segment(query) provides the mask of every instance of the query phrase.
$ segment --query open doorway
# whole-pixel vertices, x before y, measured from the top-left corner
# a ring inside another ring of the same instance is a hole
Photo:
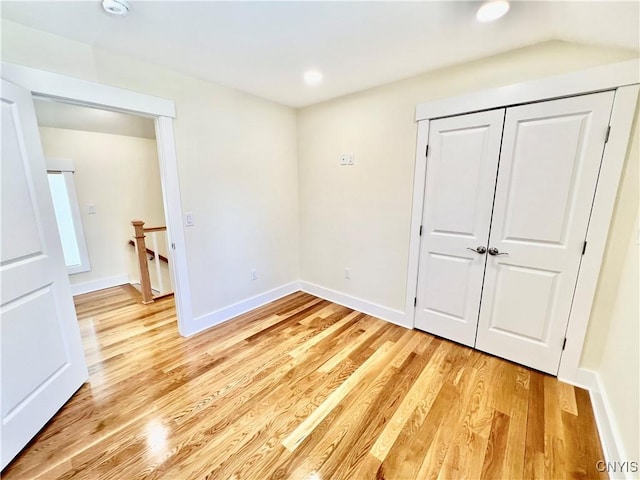
[[[158,158],[154,120],[149,117],[60,102],[52,99],[34,97],[34,103],[43,150],[47,161],[48,178],[73,295],[79,295],[121,285],[132,286],[131,293],[147,303],[156,298],[172,294],[171,279],[161,177]],[[136,238],[132,221],[144,221],[144,239]],[[136,246],[143,239],[147,245],[140,245]]]
[[[89,106],[116,112],[125,112],[147,117],[154,121],[163,197],[163,202],[170,248],[168,257],[172,264],[171,274],[178,328],[182,336],[189,336],[203,328],[195,321],[192,308],[185,236],[174,132],[174,120],[176,116],[175,104],[172,100],[32,68],[3,62],[2,67],[2,79],[13,83],[29,92],[31,99],[38,98],[56,99],[71,104]],[[34,117],[33,122],[37,130],[36,122]]]
[[[2,363],[11,366],[3,375],[3,394],[9,401],[3,403],[2,435],[2,457],[2,468],[20,451],[88,379],[89,373],[74,305],[69,276],[60,240],[33,100],[42,97],[114,111],[133,113],[153,119],[167,232],[171,247],[168,251],[175,297],[154,303],[152,310],[159,304],[176,303],[164,319],[169,333],[175,335],[176,315],[178,331],[185,336],[193,332],[185,240],[173,127],[175,108],[173,101],[25,67],[2,63],[2,189],[2,282],[3,286]],[[110,317],[127,324],[129,320],[123,315],[113,312]],[[112,333],[129,336],[113,328]],[[74,264],[86,269],[76,260]],[[117,336],[109,339],[117,342]]]

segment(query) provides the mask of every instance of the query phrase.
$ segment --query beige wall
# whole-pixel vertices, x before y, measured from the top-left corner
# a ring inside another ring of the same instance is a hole
[[[299,110],[298,135],[300,183],[300,205],[301,279],[396,310],[404,310],[408,256],[413,173],[417,130],[413,118],[415,105],[422,102],[638,57],[634,52],[597,49],[558,42],[547,43],[442,70]],[[636,124],[618,198],[581,366],[596,370],[604,380],[605,395],[612,400],[609,415],[621,433],[621,445],[631,456],[621,461],[637,459],[638,439],[638,293],[637,245],[629,254],[629,238],[637,239],[638,233],[633,224],[638,212],[638,129]],[[339,166],[339,154],[354,152],[356,166],[344,167]],[[351,280],[343,279],[344,267],[351,267]]]
[[[239,92],[4,21],[1,44],[3,60],[174,99],[177,107],[175,127],[182,199],[185,210],[194,212],[197,226],[186,230],[189,271],[195,315],[201,315],[298,278],[393,309],[404,310],[416,129],[413,112],[417,103],[638,57],[636,52],[595,48],[553,41],[434,72],[323,103],[296,111]],[[617,282],[627,258],[612,243],[608,248],[582,364],[604,373],[629,367],[622,355],[608,355],[632,317],[632,299],[617,293],[610,282]],[[629,239],[623,232],[629,230],[627,213],[637,207],[637,152],[627,162],[621,192],[616,209],[612,238]],[[353,151],[356,163],[355,167],[339,167],[338,155]],[[624,421],[626,406],[616,403],[614,416]],[[258,267],[260,282],[249,282],[249,269]],[[630,387],[637,389],[637,370],[631,372]],[[351,268],[351,281],[343,278],[343,268]]]
[[[640,315],[639,302],[640,283],[639,278],[639,223],[636,215],[635,227],[632,235],[627,238],[627,244],[620,256],[624,258],[622,270],[619,275],[619,289],[612,306],[604,339],[601,359],[597,369],[609,403],[611,407],[611,416],[615,429],[619,432],[622,448],[622,460],[640,460],[639,426],[640,422],[640,390],[638,377],[640,358],[638,343],[640,333],[639,324]]]
[[[301,279],[393,309],[403,311],[405,304],[413,175],[417,127],[413,119],[416,104],[479,90],[581,69],[605,63],[625,60],[633,56],[629,52],[598,49],[560,42],[550,42],[423,75],[299,110],[298,130],[300,183],[300,203]],[[354,152],[356,165],[352,168],[339,166],[339,155],[343,152]],[[344,279],[343,271],[345,267],[351,268],[351,280]]]
[[[165,225],[159,169],[155,140],[126,136],[44,127],[40,127],[40,133],[45,157],[72,159],[75,167],[74,179],[91,266],[91,271],[70,275],[71,284],[79,284],[107,279],[119,275],[128,275],[131,281],[135,281],[138,277],[134,251],[127,243],[134,233],[130,222],[135,219],[142,219],[150,226]],[[87,204],[96,205],[96,214],[88,215]]]
[[[623,460],[640,460],[640,443],[639,438],[640,412],[640,331],[639,327],[640,317],[640,271],[639,248],[640,243],[639,206],[640,154],[638,124],[640,106],[637,110],[633,129],[634,134],[620,185],[605,256],[599,280],[581,363],[583,367],[597,372],[612,410],[610,414],[614,427],[620,435]]]
[[[177,116],[174,125],[183,210],[193,212],[196,225],[185,229],[187,258],[194,316],[203,315],[298,279],[298,183],[296,147],[296,112],[292,109],[234,90],[151,65],[3,20],[2,25],[2,60],[172,99],[176,104]],[[255,267],[260,279],[251,282],[249,271]]]

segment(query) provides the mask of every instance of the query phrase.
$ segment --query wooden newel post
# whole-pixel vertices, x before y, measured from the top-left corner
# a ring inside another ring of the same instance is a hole
[[[135,220],[130,223],[134,226],[135,232],[135,238],[140,270],[140,279],[142,294],[142,303],[146,304],[154,302],[149,273],[144,231],[144,222],[140,220]]]

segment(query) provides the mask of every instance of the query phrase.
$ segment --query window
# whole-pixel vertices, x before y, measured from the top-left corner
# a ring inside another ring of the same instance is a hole
[[[74,172],[73,163],[68,160],[47,160],[49,185],[62,246],[67,272],[71,274],[89,271],[90,265],[88,255],[73,178]]]

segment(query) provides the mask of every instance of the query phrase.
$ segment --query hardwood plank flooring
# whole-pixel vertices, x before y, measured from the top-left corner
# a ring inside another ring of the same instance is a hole
[[[301,292],[295,293],[188,339],[178,335],[173,298],[164,298],[150,305],[139,304],[137,294],[124,286],[76,297],[76,307],[90,372],[90,379],[2,473],[3,479],[354,479],[562,479],[607,478],[594,467],[603,457],[587,391],[561,383],[554,378],[422,332],[405,329]]]

